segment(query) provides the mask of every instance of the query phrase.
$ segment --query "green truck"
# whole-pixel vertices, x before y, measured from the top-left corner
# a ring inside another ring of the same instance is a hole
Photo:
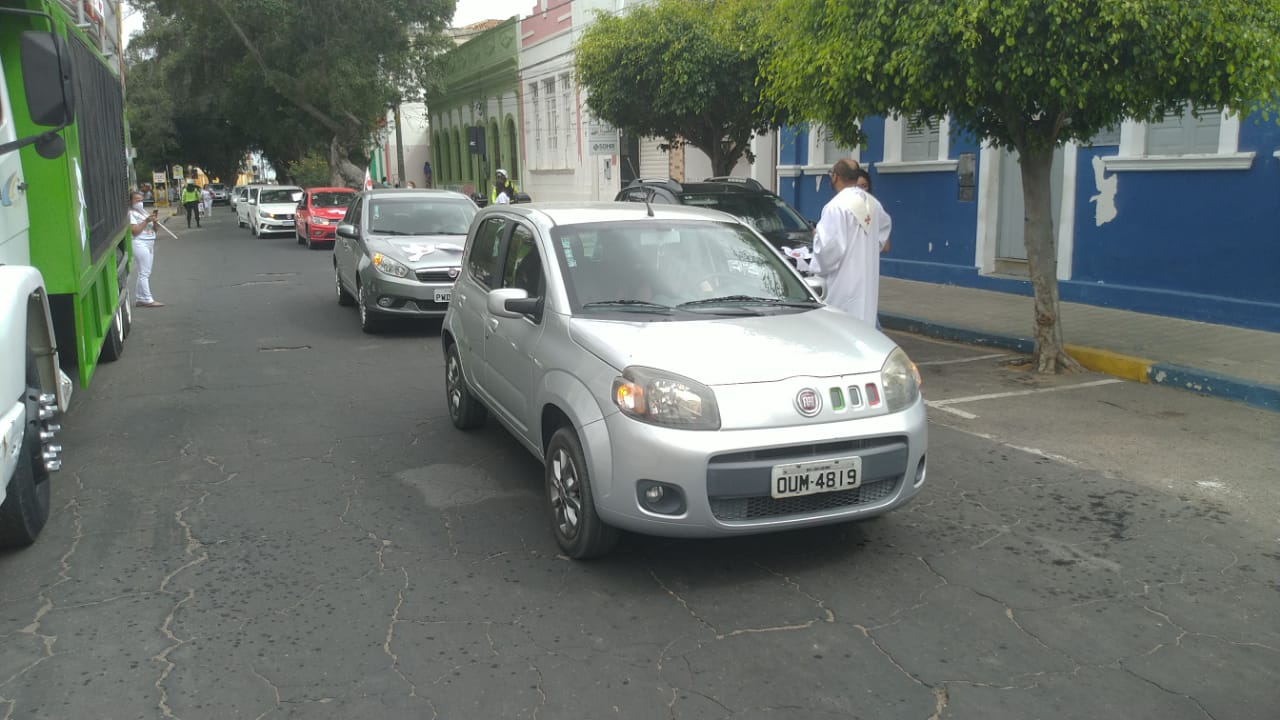
[[[114,63],[103,54],[103,38],[112,34],[102,1],[0,0],[0,444],[3,448],[0,482],[0,547],[28,545],[35,541],[50,512],[50,474],[61,466],[57,416],[67,409],[74,383],[67,370],[86,386],[99,361],[119,358],[131,323],[130,283],[131,253],[128,208],[129,170],[122,82]],[[114,30],[116,63],[119,33]]]

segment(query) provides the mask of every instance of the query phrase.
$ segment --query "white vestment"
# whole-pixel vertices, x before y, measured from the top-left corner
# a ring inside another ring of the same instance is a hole
[[[847,187],[835,196],[824,208],[814,236],[812,271],[826,281],[824,300],[830,305],[850,313],[875,327],[877,321],[879,274],[879,256],[889,237],[892,225],[890,216],[873,196],[856,187]]]

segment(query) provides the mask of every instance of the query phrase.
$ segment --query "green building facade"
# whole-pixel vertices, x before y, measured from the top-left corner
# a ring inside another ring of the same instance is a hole
[[[444,59],[442,88],[428,97],[431,126],[432,160],[435,187],[489,196],[495,169],[503,168],[518,188],[522,188],[522,146],[519,86],[519,22],[513,17],[497,25],[447,53]],[[483,133],[483,153],[471,147],[470,138]]]

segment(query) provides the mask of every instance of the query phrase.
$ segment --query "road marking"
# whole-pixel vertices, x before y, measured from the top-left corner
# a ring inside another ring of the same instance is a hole
[[[987,394],[931,401],[926,401],[927,406],[968,419],[976,419],[978,415],[949,407],[956,404],[1023,396],[1076,389],[1102,386],[1124,382],[1124,380],[1112,378],[1108,379],[1063,386]]]
[[[1010,354],[990,354],[978,356],[958,359],[928,361],[916,362],[916,366],[929,366],[944,365],[973,362],[977,361],[1010,357]]]

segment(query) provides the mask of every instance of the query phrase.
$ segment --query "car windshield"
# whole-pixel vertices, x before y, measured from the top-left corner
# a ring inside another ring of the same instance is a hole
[[[599,311],[666,312],[674,308],[701,312],[736,311],[759,312],[771,308],[818,306],[805,285],[786,263],[760,238],[739,224],[710,221],[648,220],[559,226],[552,235],[566,281],[566,288],[574,313]]]
[[[348,192],[317,192],[312,194],[312,206],[318,208],[347,208],[356,194]]]
[[[779,197],[765,194],[733,193],[718,193],[700,194],[688,193],[681,195],[683,204],[720,210],[740,218],[762,233],[803,231],[808,229],[808,224]]]
[[[210,185],[209,188],[213,191],[222,191],[226,189],[225,185],[215,183]]]
[[[390,235],[454,235],[465,236],[477,209],[473,203],[461,198],[406,197],[380,198],[375,197],[369,201],[366,214],[369,232]]]
[[[283,203],[296,202],[301,199],[301,192],[297,190],[281,189],[264,189],[260,191],[259,200],[259,204]]]

